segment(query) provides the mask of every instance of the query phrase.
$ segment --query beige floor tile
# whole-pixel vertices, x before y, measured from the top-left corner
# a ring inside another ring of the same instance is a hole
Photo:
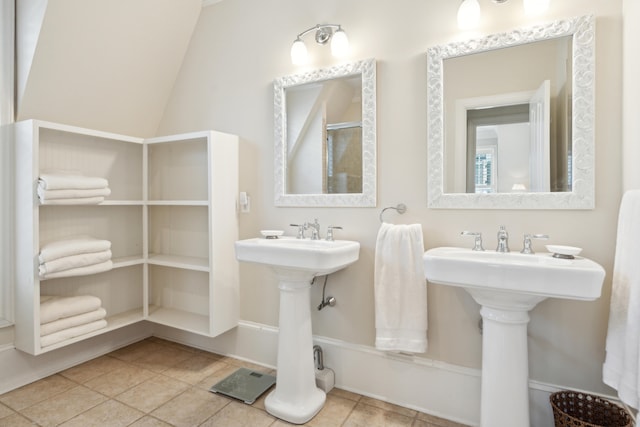
[[[129,365],[127,365],[110,373],[102,375],[86,382],[85,386],[111,397],[118,395],[131,388],[157,375],[150,371]]]
[[[236,371],[238,367],[233,365],[229,365],[225,363],[221,368],[210,375],[204,378],[195,385],[197,387],[205,390],[209,390],[213,385],[222,380]]]
[[[22,413],[30,419],[35,421],[40,425],[45,427],[52,426],[56,426],[74,417],[99,404],[106,400],[106,397],[98,393],[83,386],[77,386],[77,387],[56,395],[44,401],[25,409]]]
[[[177,396],[188,388],[188,384],[162,375],[157,375],[139,384],[120,394],[115,397],[117,400],[146,413],[150,412]]]
[[[439,427],[465,427],[465,425],[461,424],[431,415],[426,413],[418,412],[416,419],[418,420],[427,422],[427,425],[431,426],[431,425]]]
[[[369,397],[363,396],[359,402],[369,405],[374,406],[383,410],[397,413],[411,418],[416,417],[417,411],[399,406],[375,399]]]
[[[77,384],[70,380],[59,375],[53,375],[4,394],[0,398],[0,402],[14,410],[19,411],[77,386]]]
[[[162,420],[178,427],[186,427],[197,426],[209,418],[229,403],[229,399],[207,391],[196,388],[191,388],[184,392],[151,413],[151,415]]]
[[[272,369],[264,366],[249,362],[236,359],[229,357],[222,357],[220,360],[226,363],[237,367],[241,367],[253,370],[264,373],[268,373]]]
[[[185,360],[181,361],[165,370],[162,374],[188,383],[194,385],[213,374],[217,371],[228,366],[228,365],[218,360],[197,354]]]
[[[6,417],[0,419],[0,427],[32,427],[38,425],[17,413],[13,413],[13,414]]]
[[[333,388],[329,393],[330,397],[331,395],[335,396],[340,397],[351,400],[358,401],[362,398],[362,396],[356,393],[337,388]]]
[[[355,401],[331,395],[328,395],[324,406],[318,414],[314,418],[307,422],[307,425],[318,427],[329,427],[340,426],[347,418],[356,405]]]
[[[160,373],[177,364],[192,357],[195,354],[180,349],[167,346],[161,346],[158,350],[144,355],[131,362],[133,364],[154,372]]]
[[[271,425],[276,419],[263,411],[239,402],[233,401],[226,406],[202,424],[199,427],[266,427]]]
[[[149,416],[145,416],[132,424],[128,427],[173,427],[173,426],[165,422],[153,417]]]
[[[163,345],[190,352],[191,353],[196,354],[202,350],[200,350],[186,345],[156,337],[149,337],[147,341],[158,344]]]
[[[15,413],[15,412],[8,407],[0,403],[0,419],[4,418]]]
[[[94,378],[104,374],[112,372],[126,365],[125,362],[109,356],[102,356],[68,369],[59,374],[71,380],[82,384]]]
[[[161,344],[156,343],[149,340],[140,341],[112,352],[109,355],[123,361],[128,362],[132,362],[146,355],[157,351],[161,351],[163,347]]]
[[[412,426],[413,418],[394,412],[386,411],[380,408],[359,402],[343,424],[344,427],[403,427]]]
[[[60,425],[60,427],[125,427],[144,416],[143,413],[113,400],[109,400],[104,402]]]

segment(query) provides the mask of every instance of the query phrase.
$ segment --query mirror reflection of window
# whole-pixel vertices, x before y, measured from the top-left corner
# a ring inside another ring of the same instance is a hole
[[[493,145],[491,146],[481,146],[477,148],[475,159],[475,193],[484,193],[482,194],[495,193],[497,190],[497,158],[496,154],[497,150],[497,145]]]
[[[327,137],[326,192],[331,194],[352,193],[362,193],[362,127],[360,122],[352,122],[330,125],[327,126]]]

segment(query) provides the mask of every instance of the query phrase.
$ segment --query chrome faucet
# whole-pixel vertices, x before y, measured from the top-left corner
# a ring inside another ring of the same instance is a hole
[[[312,233],[311,238],[311,240],[319,240],[320,238],[320,225],[317,218],[316,218],[313,223],[309,223],[307,224],[309,228],[311,228]]]
[[[309,224],[307,223],[303,223],[305,224],[290,224],[290,226],[294,227],[298,227],[297,239],[304,239],[305,237],[305,231],[308,227]]]
[[[522,254],[534,254],[534,252],[532,248],[532,239],[538,239],[545,240],[549,238],[549,235],[543,234],[536,234],[532,235],[530,234],[526,234],[524,235],[523,244],[523,248],[521,251]]]
[[[497,252],[505,253],[510,252],[508,245],[508,239],[509,237],[504,225],[501,225],[499,230],[497,234],[497,238],[498,242],[497,246],[496,251]]]
[[[471,249],[474,251],[483,251],[485,250],[483,246],[482,239],[482,234],[479,232],[463,231],[462,230],[461,235],[470,236],[474,236],[474,247]]]
[[[333,230],[338,229],[343,229],[343,227],[339,226],[328,226],[327,231],[326,240],[329,241],[334,241]]]

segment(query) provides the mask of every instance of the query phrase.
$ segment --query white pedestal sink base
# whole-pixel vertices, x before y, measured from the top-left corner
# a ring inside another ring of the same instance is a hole
[[[483,319],[482,389],[481,394],[481,427],[529,427],[528,367],[527,326],[529,319],[527,311],[512,311],[482,306],[480,313]]]
[[[280,299],[278,348],[276,387],[267,397],[265,401],[265,407],[268,412],[276,417],[295,424],[304,424],[316,415],[323,406],[326,398],[325,392],[317,388],[315,382],[315,376],[310,306],[310,282],[313,275],[306,272],[294,273],[275,269],[279,279]]]

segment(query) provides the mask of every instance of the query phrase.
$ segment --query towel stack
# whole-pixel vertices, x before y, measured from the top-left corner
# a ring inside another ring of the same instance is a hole
[[[111,242],[107,240],[102,240],[87,236],[76,237],[52,242],[45,245],[41,248],[39,256],[39,275],[42,280],[64,277],[68,277],[94,274],[110,270],[112,269],[113,265],[112,261]]]
[[[106,311],[102,306],[100,298],[90,295],[69,297],[51,296],[41,296],[40,311],[40,332],[41,348],[107,327],[107,323],[105,319]]]
[[[54,205],[87,204],[97,204],[102,202],[111,193],[107,179],[96,177],[90,177],[74,174],[51,174],[41,174],[38,181],[37,193],[41,204]]]

